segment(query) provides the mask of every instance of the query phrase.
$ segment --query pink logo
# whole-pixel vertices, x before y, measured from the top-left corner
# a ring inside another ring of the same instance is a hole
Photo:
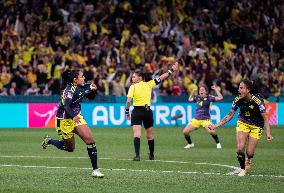
[[[278,120],[277,111],[277,104],[275,103],[266,103],[265,105],[267,112],[269,120],[269,124],[272,125],[277,125]]]
[[[48,104],[42,103],[32,103],[30,104],[29,105],[29,110],[28,114],[29,124],[29,128],[55,128],[55,117],[57,110],[57,106],[59,105],[52,103],[46,103]]]

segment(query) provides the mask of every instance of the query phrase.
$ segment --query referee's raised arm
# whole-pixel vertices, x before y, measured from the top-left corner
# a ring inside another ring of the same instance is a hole
[[[175,62],[171,67],[166,73],[164,73],[159,77],[161,81],[165,80],[167,78],[174,72],[178,70],[179,64],[178,62]]]

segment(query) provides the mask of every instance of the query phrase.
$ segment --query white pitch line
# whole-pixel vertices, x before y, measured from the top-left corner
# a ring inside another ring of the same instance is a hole
[[[238,167],[228,165],[218,164],[203,163],[196,163],[194,164],[201,165],[207,165],[216,166],[227,167],[232,169],[235,170],[226,174],[227,175],[232,175],[236,174],[240,172],[240,168]]]
[[[188,164],[207,165],[224,167],[229,168],[234,170],[231,172],[226,173],[226,175],[232,175],[236,174],[240,172],[240,168],[233,166],[220,164],[206,163],[198,163],[182,161],[168,160],[141,160],[144,161],[153,162],[170,163],[187,164]],[[51,159],[89,159],[86,157],[57,157],[39,156],[27,156],[21,155],[17,156],[13,156],[3,155],[5,156],[0,156],[1,159],[1,157],[6,158],[34,158]],[[126,161],[132,161],[132,159],[126,159],[108,158],[100,158],[98,159],[105,160],[109,160]]]
[[[153,170],[143,169],[139,170],[135,169],[117,168],[111,168],[113,169],[105,168],[100,168],[101,170],[110,171],[119,171],[138,172],[143,172],[162,173],[169,173],[188,174],[194,174],[213,175],[218,175],[227,176],[227,174],[216,173],[200,172],[182,171],[158,170]],[[4,165],[0,165],[0,167],[10,167],[29,168],[37,168],[56,169],[72,169],[87,170],[91,170],[91,168],[87,168],[69,167],[63,167],[57,166],[59,167],[53,166],[42,166],[24,165],[11,165],[8,164]],[[271,175],[249,175],[247,176],[260,177],[265,177],[280,178],[284,178],[284,176],[280,175],[279,176]]]
[[[184,161],[166,160],[143,160],[141,161],[152,162],[170,163],[187,164],[206,165],[217,166],[229,168],[234,170],[233,171],[225,174],[223,175],[232,175],[236,174],[240,172],[240,168],[238,167],[228,165],[211,163],[203,163],[205,162],[200,163],[188,162]],[[0,158],[32,158],[51,159],[90,159],[87,157],[55,157],[43,156],[25,155],[12,156],[8,155],[1,155]],[[99,159],[104,160],[108,160],[125,161],[132,161],[132,159],[126,159],[108,158],[99,158]],[[257,176],[263,176],[264,175],[256,175]],[[255,175],[251,175],[251,176],[255,176]],[[218,173],[217,173],[218,175],[220,174]],[[282,177],[282,175],[279,176]],[[269,176],[268,174],[267,176]]]
[[[170,163],[187,164],[207,165],[218,166],[222,167],[226,167],[235,170],[226,174],[228,175],[232,175],[238,172],[235,171],[238,171],[239,168],[234,166],[220,164],[204,163],[198,163],[182,161],[168,160],[143,160],[141,161],[153,162]],[[3,155],[5,156],[0,156],[1,159],[1,157],[6,158],[33,158],[50,159],[88,159],[90,158],[84,157],[57,157],[39,156],[26,156],[22,155],[16,156],[11,156]],[[108,158],[100,158],[98,159],[105,160],[109,160],[126,161],[132,161],[132,159],[126,159]]]
[[[170,163],[187,164],[191,164],[208,165],[217,166],[226,167],[232,169],[237,169],[238,167],[227,165],[220,164],[206,163],[197,163],[184,161],[168,160],[142,160],[140,161],[153,162]],[[1,155],[0,158],[33,158],[50,159],[90,159],[87,157],[58,157],[40,156],[36,156],[30,155],[32,156],[26,155],[28,156],[22,155],[17,156]],[[104,160],[108,160],[125,161],[132,161],[132,159],[126,159],[108,158],[99,158],[99,159]]]

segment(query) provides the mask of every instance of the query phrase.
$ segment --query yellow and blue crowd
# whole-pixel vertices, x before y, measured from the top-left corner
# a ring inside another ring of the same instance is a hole
[[[262,82],[263,93],[267,96],[273,95],[277,97],[284,92],[284,41],[283,37],[284,1],[278,0],[256,1],[238,0],[148,0],[124,1],[100,0],[96,1],[86,0],[8,0],[0,2],[0,87],[2,96],[21,95],[41,95],[46,96],[60,94],[61,75],[64,69],[83,69],[86,81],[95,82],[101,95],[109,95],[124,96],[131,83],[131,72],[140,67],[149,77],[166,72],[172,61],[179,60],[181,65],[177,75],[164,81],[159,88],[159,94],[178,96],[186,94],[197,88],[198,83],[205,84],[209,87],[215,82],[223,95],[237,94],[239,83],[245,78],[253,79],[258,76]]]

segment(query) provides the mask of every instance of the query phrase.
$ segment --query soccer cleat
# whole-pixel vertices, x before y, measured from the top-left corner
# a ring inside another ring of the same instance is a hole
[[[217,143],[216,146],[217,149],[221,149],[222,147],[221,148],[221,143]]]
[[[237,168],[237,169],[233,171],[226,174],[227,175],[234,175],[240,173],[242,169],[241,168]]]
[[[154,160],[155,159],[154,155],[149,154],[149,160]]]
[[[43,140],[41,145],[43,149],[46,149],[49,145],[49,143],[48,143],[50,139],[51,138],[47,135],[46,134]]]
[[[105,175],[101,173],[99,169],[95,169],[94,171],[93,169],[92,176],[98,178],[103,178],[104,176]]]
[[[193,142],[192,144],[188,144],[183,148],[188,149],[195,147],[194,146]]]
[[[135,156],[133,159],[133,161],[140,161],[140,156]]]
[[[246,170],[244,169],[242,169],[238,175],[238,176],[242,177],[246,175]]]
[[[250,160],[246,160],[245,163],[245,170],[247,171],[251,168],[252,164]]]

